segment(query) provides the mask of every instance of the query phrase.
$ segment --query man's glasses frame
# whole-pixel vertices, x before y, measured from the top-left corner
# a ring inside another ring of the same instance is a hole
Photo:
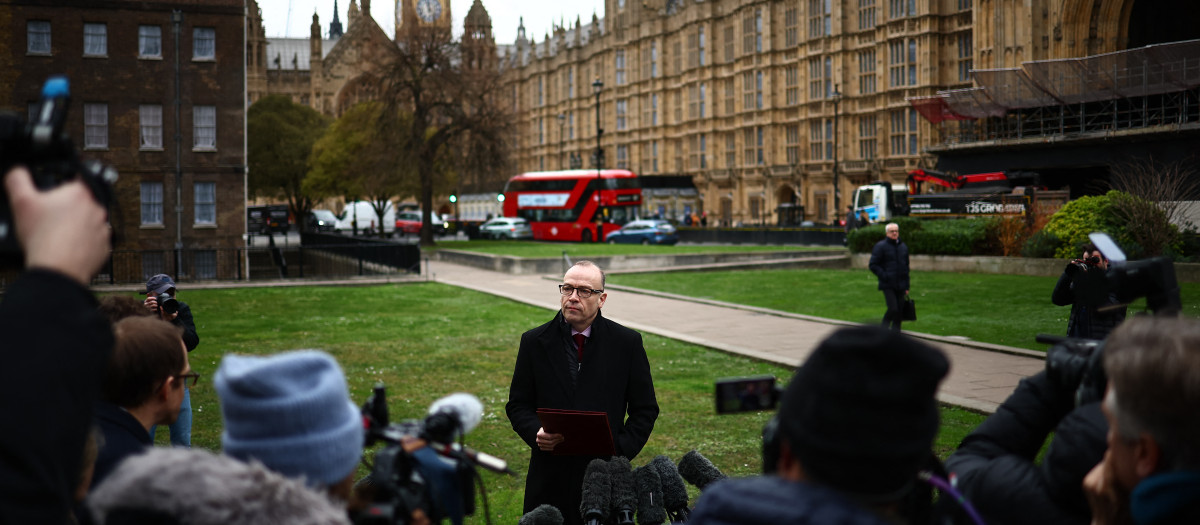
[[[196,372],[188,372],[190,373],[174,375],[172,377],[177,379],[181,381],[184,386],[191,388],[195,386],[200,378],[200,374]]]
[[[604,289],[578,288],[564,284],[560,284],[558,287],[560,294],[566,297],[570,297],[573,293],[577,293],[581,299],[587,299],[591,297],[595,294],[600,294],[604,293]]]

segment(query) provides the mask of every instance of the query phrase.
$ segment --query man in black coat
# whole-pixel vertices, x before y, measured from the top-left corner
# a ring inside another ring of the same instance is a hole
[[[1,354],[5,362],[0,368],[0,412],[10,424],[0,437],[0,523],[67,523],[83,468],[84,446],[92,421],[92,402],[100,391],[101,371],[114,342],[110,325],[96,309],[96,301],[85,286],[108,258],[110,234],[105,212],[81,181],[71,181],[45,193],[37,191],[27,170],[19,167],[4,176],[17,236],[24,250],[26,270],[7,290],[0,308]]]
[[[546,433],[535,412],[540,408],[598,411],[607,413],[616,454],[632,460],[647,442],[659,412],[648,361],[640,334],[601,316],[600,310],[606,299],[603,271],[593,263],[581,260],[567,271],[560,286],[561,309],[550,322],[526,332],[522,337],[511,384],[506,411],[514,430],[532,448],[522,511],[527,513],[542,504],[551,504],[561,511],[567,524],[583,523],[579,510],[583,476],[588,462],[599,456],[556,456],[551,452],[566,439],[562,434]]]
[[[1115,292],[1109,290],[1109,260],[1091,242],[1084,247],[1083,257],[1068,263],[1052,292],[1052,303],[1059,306],[1072,306],[1068,322],[1067,336],[1101,340],[1125,320],[1127,309],[1117,297]]]
[[[878,289],[883,292],[887,308],[881,326],[897,331],[901,331],[902,309],[909,290],[909,259],[907,245],[899,240],[899,226],[895,223],[890,223],[885,227],[886,238],[878,242],[873,248],[868,268],[878,277]]]

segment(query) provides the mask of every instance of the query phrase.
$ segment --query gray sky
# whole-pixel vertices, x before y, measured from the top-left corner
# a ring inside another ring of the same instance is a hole
[[[577,16],[586,24],[594,12],[603,19],[604,13],[603,0],[481,0],[492,19],[493,31],[497,44],[510,44],[515,41],[519,18],[523,16],[527,35],[541,42],[553,25],[563,21],[572,26]],[[318,13],[323,32],[327,32],[332,16],[334,0],[257,0],[262,13],[265,33],[269,37],[308,37],[314,9]],[[394,0],[372,0],[372,16],[388,35],[392,35],[394,28]],[[461,34],[463,20],[471,5],[471,0],[456,0],[451,4],[455,35]],[[340,18],[345,28],[349,0],[337,0]]]

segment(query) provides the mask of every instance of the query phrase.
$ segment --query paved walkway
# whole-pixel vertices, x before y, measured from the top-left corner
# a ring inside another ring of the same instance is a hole
[[[794,367],[803,362],[816,344],[839,327],[851,323],[662,293],[608,285],[609,294],[604,310],[607,317],[631,328],[715,349]],[[952,364],[950,376],[942,385],[938,398],[944,402],[990,413],[1011,394],[1019,380],[1044,369],[1044,362],[1038,352],[910,332],[947,352]],[[431,260],[428,267],[433,280],[511,299],[535,306],[556,309],[560,306],[554,288],[560,276],[513,275]]]

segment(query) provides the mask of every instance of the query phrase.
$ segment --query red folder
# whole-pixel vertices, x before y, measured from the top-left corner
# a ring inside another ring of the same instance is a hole
[[[615,449],[606,412],[592,411],[585,411],[539,408],[536,412],[544,430],[548,433],[556,433],[564,435],[564,441],[555,447],[552,452],[553,455],[576,455],[609,456],[615,455]]]

